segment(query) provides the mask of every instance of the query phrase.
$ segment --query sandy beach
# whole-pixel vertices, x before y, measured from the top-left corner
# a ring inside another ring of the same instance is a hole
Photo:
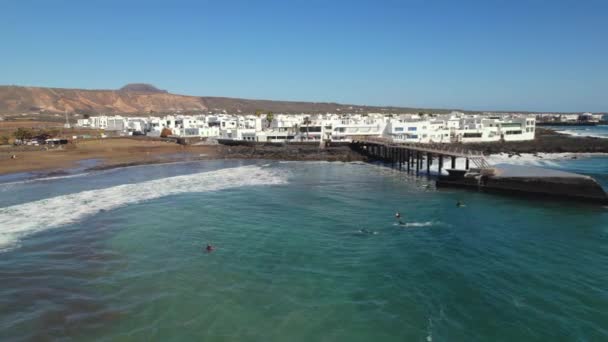
[[[167,163],[185,161],[212,159],[258,159],[281,160],[310,160],[347,161],[362,160],[361,156],[346,146],[336,147],[320,150],[317,145],[275,146],[255,146],[193,145],[180,145],[173,142],[166,142],[153,139],[113,138],[109,139],[94,139],[77,141],[59,148],[31,147],[20,147],[8,146],[0,147],[0,175],[21,172],[43,171],[51,173],[61,172],[80,166],[79,162],[90,160],[98,161],[90,168],[96,170],[135,165]],[[15,159],[10,158],[14,155]]]
[[[217,157],[217,148],[213,146],[185,146],[167,142],[132,139],[126,138],[122,139],[103,139],[85,140],[62,146],[64,147],[45,150],[43,146],[31,150],[25,150],[21,148],[7,147],[0,149],[0,174],[33,171],[53,171],[64,170],[76,167],[79,161],[92,159],[99,160],[99,167],[109,167],[130,164],[160,163],[173,161]],[[12,155],[16,155],[16,159],[11,159]]]

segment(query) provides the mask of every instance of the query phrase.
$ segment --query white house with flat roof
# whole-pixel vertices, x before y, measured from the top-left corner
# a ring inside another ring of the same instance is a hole
[[[169,115],[162,117],[141,117],[101,116],[78,120],[78,126],[126,132],[141,132],[153,136],[159,136],[164,128],[171,129],[172,135],[190,137],[216,137],[224,139],[266,142],[301,141],[335,141],[346,142],[367,137],[382,137],[405,143],[429,143],[513,141],[534,140],[536,120],[534,116],[529,115],[501,114],[472,115],[455,112],[448,114],[422,115],[412,114],[308,114],[275,114],[269,123],[266,115],[239,115],[221,114],[190,116],[184,115]]]

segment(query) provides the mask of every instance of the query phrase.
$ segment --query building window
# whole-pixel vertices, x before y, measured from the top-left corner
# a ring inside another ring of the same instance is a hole
[[[408,131],[417,131],[417,127],[408,127]]]
[[[396,132],[403,132],[404,130],[404,128],[402,127],[395,127],[394,130]]]

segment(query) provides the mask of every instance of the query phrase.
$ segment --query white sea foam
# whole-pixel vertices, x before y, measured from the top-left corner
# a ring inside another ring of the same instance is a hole
[[[428,221],[426,222],[411,222],[405,223],[405,227],[426,227],[436,225],[438,224],[436,222]]]
[[[98,170],[66,175],[23,179],[23,180],[8,182],[0,183],[0,192],[4,186],[9,186],[14,185],[48,181],[81,177],[85,176],[96,175],[115,172],[127,169],[138,168],[150,167],[151,164],[142,164],[138,165],[123,166],[102,170]],[[200,163],[200,160],[193,160],[191,161],[184,161],[164,162],[151,165],[167,166],[181,164]]]
[[[555,132],[572,136],[579,137],[587,137],[600,138],[604,139],[608,138],[608,135],[604,134],[597,134],[593,133],[593,131],[589,129],[585,129],[587,130],[558,130]]]
[[[441,225],[441,223],[440,222],[426,221],[424,222],[414,222],[398,223],[394,223],[395,226],[398,226],[406,228],[409,227],[425,227]]]
[[[286,175],[276,170],[254,166],[244,166],[201,173],[172,177],[137,183],[120,185],[102,189],[85,191],[2,208],[0,208],[0,251],[16,246],[22,238],[33,233],[71,223],[104,210],[110,210],[126,205],[176,194],[196,192],[206,192],[246,186],[282,184],[287,182]]]
[[[524,153],[517,155],[511,155],[504,153],[490,155],[487,159],[492,164],[498,164],[503,163],[521,165],[544,166],[555,167],[559,167],[559,161],[569,159],[582,158],[601,157],[608,156],[606,153],[538,153],[536,154]]]
[[[24,184],[38,182],[50,181],[62,179],[67,179],[80,177],[84,176],[88,176],[91,174],[89,173],[80,173],[76,174],[57,176],[52,176],[26,179],[17,181],[10,182],[0,183],[0,189],[5,186],[7,186],[19,184]]]

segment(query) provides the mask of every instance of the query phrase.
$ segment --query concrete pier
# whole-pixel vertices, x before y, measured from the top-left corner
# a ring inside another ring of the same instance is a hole
[[[408,173],[414,170],[416,175],[420,174],[426,159],[426,175],[429,176],[433,159],[437,160],[438,179],[436,183],[438,187],[458,187],[487,192],[496,192],[521,196],[528,195],[559,199],[569,199],[589,201],[608,205],[608,196],[601,186],[591,177],[578,174],[552,170],[536,167],[520,166],[505,164],[491,166],[479,152],[451,149],[447,145],[439,146],[416,144],[398,144],[376,138],[367,140],[354,140],[351,144],[352,149],[372,159],[381,160],[394,166],[397,162],[401,171],[403,162]],[[457,158],[465,158],[465,170],[456,170]],[[451,168],[446,170],[448,175],[443,174],[445,157],[449,157]]]
[[[608,204],[608,196],[600,184],[591,177],[574,173],[546,169],[538,167],[504,164],[494,166],[493,172],[486,173],[481,170],[473,170],[466,172],[450,171],[450,175],[438,177],[437,187],[459,187],[473,189],[480,191],[509,194],[520,196],[530,196],[563,199],[569,199],[604,204]]]

